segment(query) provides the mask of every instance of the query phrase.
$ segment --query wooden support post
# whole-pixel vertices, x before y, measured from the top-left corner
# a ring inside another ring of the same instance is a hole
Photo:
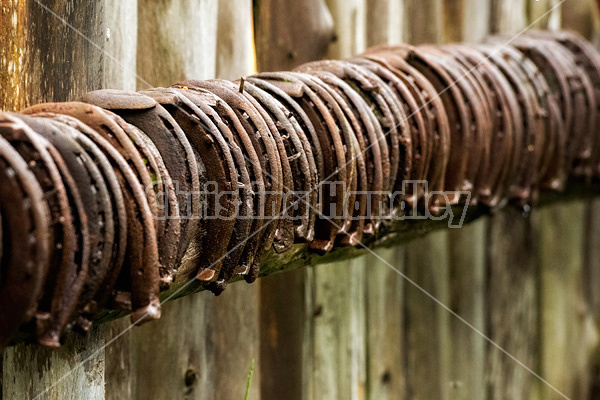
[[[104,59],[105,28],[103,3],[78,0],[54,0],[41,2],[30,1],[12,2],[3,2],[0,14],[0,103],[0,109],[17,111],[31,104],[49,101],[65,101],[74,99],[88,91],[101,88],[104,81]],[[54,351],[33,345],[22,344],[6,349],[2,359],[1,399],[33,398],[39,395],[40,399],[55,398],[66,399],[85,398],[104,399],[104,343],[103,328],[94,328],[87,337],[71,336],[61,349]],[[79,31],[81,36],[65,24],[66,22]]]

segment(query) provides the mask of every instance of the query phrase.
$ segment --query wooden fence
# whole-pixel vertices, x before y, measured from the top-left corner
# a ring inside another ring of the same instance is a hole
[[[600,391],[600,200],[572,200],[533,210],[528,216],[512,208],[455,230],[438,231],[406,244],[352,260],[300,269],[259,280],[254,286],[236,282],[220,298],[201,292],[164,305],[162,320],[131,330],[127,318],[96,326],[88,337],[71,336],[64,347],[56,351],[23,344],[7,349],[0,364],[1,399],[244,399],[250,366],[254,365],[249,399],[564,399],[552,386],[571,399],[599,399]],[[169,84],[186,78],[236,78],[260,70],[288,69],[300,63],[328,56],[342,58],[379,43],[476,41],[490,32],[516,32],[530,25],[540,28],[573,28],[593,40],[599,29],[595,0],[447,0],[180,0],[2,0],[0,11],[0,108],[14,111],[36,102],[70,100],[90,90],[106,87],[132,90]],[[464,319],[457,318],[402,277],[381,260],[392,265]]]

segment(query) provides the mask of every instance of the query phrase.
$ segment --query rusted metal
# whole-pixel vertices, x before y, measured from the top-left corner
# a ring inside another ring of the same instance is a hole
[[[36,335],[39,343],[57,348],[68,329],[88,330],[97,313],[105,307],[133,311],[132,322],[160,318],[159,290],[168,288],[181,265],[182,276],[195,274],[197,285],[219,295],[237,276],[254,282],[266,257],[289,251],[290,257],[315,257],[304,250],[324,254],[336,247],[378,242],[394,228],[393,219],[411,213],[440,215],[450,205],[483,205],[482,210],[496,209],[510,202],[527,210],[543,191],[563,191],[570,180],[590,185],[600,180],[600,55],[584,40],[572,33],[532,31],[506,44],[497,36],[479,44],[378,46],[345,61],[313,61],[290,72],[261,73],[235,81],[185,81],[168,88],[153,88],[138,93],[104,90],[85,95],[82,102],[40,104],[16,114],[0,114],[0,306],[11,311],[0,314],[0,347],[5,346],[17,329]]]
[[[25,161],[6,139],[0,137],[0,204],[3,211],[3,226],[8,229],[12,238],[10,248],[4,250],[2,261],[2,280],[0,284],[0,303],[2,311],[0,315],[0,349],[7,345],[13,333],[32,316],[31,311],[35,306],[45,281],[45,277],[49,264],[49,246],[53,245],[49,240],[50,214],[44,199],[44,192]],[[3,120],[0,124],[1,130],[13,128]]]

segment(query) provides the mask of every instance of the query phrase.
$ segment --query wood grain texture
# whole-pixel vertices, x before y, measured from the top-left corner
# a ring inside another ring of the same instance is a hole
[[[254,359],[255,365],[249,396],[250,399],[260,399],[261,379],[263,369],[260,354],[260,283],[251,285],[241,283],[230,288],[214,300],[214,311],[211,317],[214,328],[213,335],[214,353],[213,357],[216,367],[214,385],[216,389],[214,399],[244,399],[248,372]],[[255,72],[252,4],[250,0],[219,0],[216,77],[225,79],[238,78]]]
[[[404,272],[405,246],[378,250],[376,255],[369,255],[364,257],[366,288],[365,300],[366,320],[367,372],[367,399],[401,399],[405,397],[406,389],[405,374],[405,332],[403,328],[404,320],[404,291],[407,284],[399,273],[390,267],[390,265],[399,271]]]
[[[527,13],[528,1],[524,0],[491,0],[491,7],[490,28],[491,32],[496,33],[500,32],[505,33],[517,33],[527,26]]]
[[[593,315],[585,298],[583,265],[584,267],[585,203],[578,201],[546,208],[539,213],[540,229],[537,241],[538,263],[540,267],[540,311],[541,375],[570,398],[588,398],[591,367],[591,355],[598,344],[598,329],[594,326]],[[558,399],[563,398],[546,385],[540,385],[541,399]]]
[[[108,88],[135,91],[136,86],[137,38],[137,29],[138,21],[137,0],[119,1],[121,0],[105,0],[106,20],[106,39],[105,46],[106,56],[104,62],[105,66],[104,83],[104,87]]]
[[[371,0],[367,2],[366,19],[366,27],[367,31],[366,42],[366,47],[370,47],[381,44],[397,44],[402,43],[403,39],[406,35],[406,16],[404,13],[404,0]]]
[[[105,42],[104,3],[75,0],[54,0],[41,2],[47,9],[34,1],[3,1],[0,15],[0,110],[18,110],[31,104],[49,101],[65,101],[74,99],[88,91],[101,88],[104,81],[104,48]],[[27,344],[20,344],[6,350],[2,356],[2,399],[31,398],[40,394],[40,399],[76,399],[81,398],[104,399],[104,327],[91,330],[87,338],[71,335],[61,349],[54,351]]]
[[[105,391],[104,360],[104,340],[103,329],[94,329],[85,337],[71,335],[61,349],[55,350],[48,349],[33,345],[20,344],[5,351],[3,363],[2,399],[22,399],[75,400],[83,398],[93,400],[103,400]]]
[[[55,0],[39,2],[33,1],[3,1],[0,13],[0,80],[2,87],[0,94],[0,106],[5,110],[19,110],[29,105],[46,101],[64,101],[73,99],[86,92],[102,87],[103,82],[105,25],[103,2],[89,2],[82,0]],[[69,23],[74,29],[64,24]]]
[[[489,338],[534,371],[538,369],[539,351],[539,330],[538,271],[535,258],[533,235],[536,224],[534,218],[523,216],[520,211],[512,209],[491,217],[488,235],[488,263],[486,291],[487,295],[487,334]],[[488,384],[488,399],[530,399],[537,388],[538,382],[536,378],[492,345],[487,344],[487,357],[486,380]]]
[[[485,236],[489,220],[485,217],[457,229],[448,230],[449,272],[449,304],[450,308],[480,331],[485,333],[485,291],[486,263],[485,250],[488,244]],[[450,317],[451,347],[450,354],[451,362],[449,399],[485,400],[485,376],[486,342],[477,332],[456,317]],[[454,0],[444,2],[444,32],[446,41],[474,42],[482,39],[489,34],[488,24],[490,8],[490,3],[474,0]]]
[[[485,301],[486,264],[485,249],[489,244],[486,238],[486,231],[489,221],[485,218],[457,229],[452,229],[448,232],[449,236],[449,305],[451,309],[467,321],[481,332],[485,332],[485,323],[487,311]],[[486,341],[470,327],[455,317],[451,317],[450,322],[451,342],[451,362],[452,366],[450,374],[451,399],[485,399],[485,379]]]
[[[136,91],[137,27],[137,0],[124,2],[120,0],[106,0],[105,5],[107,30],[105,46],[106,53],[105,64],[104,87],[132,91]],[[130,331],[130,319],[122,318],[106,324],[104,333],[107,345],[105,349],[105,399],[110,400],[131,399],[136,398],[136,390],[137,380],[135,352],[133,345],[133,336]]]
[[[363,399],[366,385],[365,312],[364,284],[365,280],[365,270],[363,260],[359,259],[315,267],[314,274],[314,366],[313,375],[315,399]]]
[[[329,46],[327,58],[345,58],[362,52],[366,47],[366,16],[367,2],[364,0],[326,0],[327,5],[333,17],[336,40]]]
[[[137,72],[145,81],[138,80],[137,89],[142,89],[151,86],[167,86],[184,79],[205,79],[214,78],[216,66],[215,57],[217,38],[216,34],[218,11],[218,0],[138,0],[138,35]]]
[[[210,293],[200,293],[163,306],[163,317],[154,323],[132,329],[130,333],[129,356],[123,355],[124,359],[131,357],[130,369],[121,371],[130,377],[134,398],[211,399],[215,398],[215,382],[221,369],[216,368],[213,317],[215,313],[214,298]],[[137,74],[154,86],[168,85],[183,79],[214,77],[216,60],[217,12],[218,0],[140,1],[138,7]],[[138,79],[137,83],[138,89],[147,86]]]
[[[252,0],[220,0],[218,8],[218,23],[216,76],[223,79],[235,80],[256,70],[254,51],[253,16]]]
[[[254,3],[255,31],[258,71],[270,71],[289,70],[305,62],[320,59],[324,57],[330,44],[335,38],[335,34],[332,17],[326,5],[324,0],[309,0],[297,1],[275,0],[259,0]]]
[[[407,397],[411,399],[449,399],[451,387],[450,368],[452,342],[450,334],[450,322],[451,314],[410,282],[405,287],[405,311],[404,326],[406,338],[406,369]],[[448,236],[446,232],[436,232],[412,242],[406,252],[405,274],[418,286],[444,304],[449,304],[449,289]]]
[[[405,15],[410,16],[406,21],[408,25],[407,34],[407,42],[411,44],[434,43],[439,43],[443,41],[443,1],[439,0],[405,0]]]

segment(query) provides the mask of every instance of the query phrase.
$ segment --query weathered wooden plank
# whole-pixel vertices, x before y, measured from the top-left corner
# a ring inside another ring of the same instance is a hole
[[[406,338],[406,369],[407,397],[411,399],[448,399],[450,390],[450,348],[452,344],[450,333],[450,314],[411,283],[406,283],[405,288],[405,311],[404,326]],[[436,232],[414,241],[407,247],[406,254],[405,275],[427,292],[444,304],[448,304],[449,300],[448,283],[449,279],[448,250],[448,236],[446,232]]]
[[[541,374],[544,378],[570,398],[587,398],[590,378],[590,360],[594,345],[597,345],[598,331],[592,324],[592,316],[585,299],[583,278],[585,230],[585,202],[576,201],[566,204],[559,204],[539,211],[540,229],[536,239],[537,243],[538,261],[540,268],[540,312]],[[540,385],[541,399],[558,399],[563,398],[547,385]]]
[[[527,24],[527,6],[528,2],[523,0],[491,0],[491,7],[490,28],[491,32],[515,33],[523,29]]]
[[[255,30],[258,70],[263,71],[289,70],[302,63],[323,58],[329,45],[335,38],[332,17],[323,0],[288,1],[284,0],[259,0],[255,6]]]
[[[348,57],[364,50],[366,45],[366,7],[365,0],[347,0],[343,1],[333,0],[326,0],[327,5],[332,14],[334,23],[335,35],[336,39],[329,47],[327,55],[330,58],[341,58]]]
[[[108,88],[126,90],[136,90],[136,85],[137,39],[137,27],[138,23],[137,0],[130,0],[125,2],[117,0],[105,0],[106,20],[105,64],[104,87]]]
[[[449,306],[459,315],[480,331],[484,333],[486,316],[485,297],[486,261],[485,250],[488,243],[486,239],[486,230],[489,222],[485,218],[464,226],[459,229],[450,229],[449,234]],[[450,322],[451,342],[451,363],[452,367],[450,373],[450,399],[485,399],[485,377],[486,341],[475,331],[457,318],[451,317]]]
[[[267,399],[276,398],[283,398],[291,400],[313,399],[312,379],[313,357],[314,352],[312,323],[314,311],[312,289],[312,269],[300,269],[283,274],[272,276],[260,281],[260,332],[261,336],[260,349],[260,361],[263,372],[260,384],[261,390],[261,398]]]
[[[530,368],[537,369],[539,335],[538,326],[538,275],[533,248],[533,239],[535,223],[531,217],[523,216],[519,210],[509,209],[490,218],[488,237],[488,263],[486,291],[487,295],[487,335],[493,341]],[[488,385],[488,399],[530,399],[538,383],[537,379],[514,361],[490,344],[487,351],[487,367],[486,374]]]
[[[214,298],[210,293],[201,293],[164,305],[162,318],[154,323],[132,329],[130,346],[131,368],[126,372],[133,381],[133,393],[136,398],[204,399],[215,399],[215,382],[221,369],[215,367],[214,323],[210,323],[215,313]],[[138,0],[137,74],[152,86],[169,85],[179,80],[193,78],[211,78],[215,75],[217,32],[217,0],[194,0],[158,1]],[[138,89],[148,85],[138,79]]]
[[[106,0],[106,14],[107,34],[105,46],[106,51],[104,85],[107,88],[136,91],[137,28],[137,0],[133,0],[125,2],[118,0]],[[127,331],[130,327],[130,321],[127,317],[109,322],[105,328],[105,337],[108,344],[105,350],[105,400],[117,400],[136,397],[135,391],[137,378],[134,367],[135,358],[132,343],[132,335]]]
[[[394,248],[378,250],[376,255],[369,255],[365,257],[366,301],[366,309],[367,377],[367,399],[403,399],[406,391],[405,380],[405,346],[403,323],[404,325],[404,288],[406,284],[400,274],[390,267],[388,263],[397,270],[403,272],[404,268],[405,246],[394,247]]]
[[[218,0],[138,0],[138,33],[137,74],[143,78],[145,83],[138,78],[138,90],[150,86],[169,86],[178,81],[185,79],[205,79],[214,78],[215,74],[216,64],[214,55],[216,51],[216,31],[218,12]]]
[[[485,250],[487,243],[485,236],[488,222],[486,217],[457,229],[448,230],[449,256],[449,307],[481,332],[485,332],[485,285],[486,265]],[[480,335],[458,318],[450,317],[451,346],[450,351],[451,364],[449,388],[449,397],[453,399],[485,399],[485,372],[486,342]],[[446,41],[472,42],[480,40],[488,34],[490,3],[474,0],[454,0],[444,2],[444,32]]]
[[[104,372],[104,340],[103,329],[94,328],[86,337],[71,334],[62,348],[57,350],[53,350],[33,345],[20,344],[5,351],[3,363],[3,376],[2,399],[21,399],[30,398],[55,400],[74,400],[84,398],[92,400],[103,400],[105,379]]]
[[[63,101],[73,99],[87,91],[100,88],[103,82],[105,28],[104,21],[104,2],[89,2],[82,0],[53,0],[51,1],[14,1],[2,3],[0,31],[0,81],[2,85],[0,96],[0,104],[3,110],[19,110],[31,104],[47,101]],[[67,26],[65,22],[77,29],[80,33]]]
[[[561,26],[561,8],[563,3],[559,0],[539,0],[534,2],[528,2],[528,20],[533,29],[559,29]]]
[[[371,0],[367,2],[366,21],[367,32],[366,41],[368,47],[386,43],[393,44],[401,43],[406,34],[406,29],[403,0]]]
[[[433,43],[439,43],[443,41],[443,2],[439,0],[405,0],[405,15],[410,16],[406,21],[408,25],[407,32],[407,40],[410,44]]]
[[[217,389],[214,398],[226,400],[234,398],[244,399],[248,372],[255,359],[255,366],[249,394],[250,399],[260,399],[260,386],[262,371],[262,362],[260,358],[260,284],[250,285],[241,283],[230,287],[221,295],[214,300],[214,311],[212,316],[214,327],[213,339],[214,351],[214,361],[217,366],[214,384]],[[217,78],[237,78],[253,73],[255,68],[254,49],[252,2],[248,0],[219,0],[218,36],[217,41]]]
[[[140,327],[135,327],[131,332],[133,357],[132,368],[129,372],[128,379],[135,379],[135,398],[144,399],[156,398],[173,399],[215,399],[215,384],[216,376],[220,371],[214,358],[213,343],[216,333],[211,322],[214,311],[214,303],[209,292],[192,295],[164,305],[162,318],[155,323]],[[243,386],[245,381],[238,383]]]
[[[255,71],[254,43],[253,22],[253,9],[251,0],[233,0],[235,1],[219,0],[218,13],[218,30],[217,43],[218,49],[217,53],[216,76],[223,79],[237,79],[241,76]]]
[[[17,110],[33,103],[48,101],[64,101],[72,99],[88,91],[102,87],[104,71],[104,44],[105,38],[104,11],[103,2],[90,3],[77,0],[56,0],[41,2],[3,2],[0,14],[0,110]],[[39,399],[72,399],[79,398],[104,399],[104,338],[103,329],[95,329],[85,338],[71,335],[61,349],[54,351],[32,345],[20,344],[5,351],[3,355],[1,398],[5,399],[22,398],[32,398],[39,395]],[[81,35],[65,24],[71,24]]]
[[[538,370],[539,350],[539,328],[537,324],[539,313],[537,269],[532,248],[534,234],[537,228],[535,218],[521,215],[521,211],[514,209],[508,209],[490,219],[490,225],[487,237],[488,243],[487,283],[486,287],[488,311],[487,334],[492,340],[520,361],[534,370]],[[492,346],[488,345],[487,365],[488,399],[528,399],[536,395],[538,380],[513,360]],[[491,23],[491,32],[517,33],[527,26],[527,0],[512,0],[508,1],[492,0]]]
[[[314,267],[314,300],[315,304],[314,321],[314,366],[313,375],[315,399],[363,399],[366,381],[365,360],[364,281],[364,265],[361,259]]]
[[[405,285],[404,333],[406,337],[405,351],[406,355],[406,378],[407,398],[416,399],[448,399],[450,378],[449,372],[450,352],[450,314],[410,282]],[[448,233],[444,231],[432,233],[411,243],[406,249],[405,274],[416,284],[444,304],[448,304],[449,296],[449,285]],[[408,40],[411,44],[430,43],[439,43],[444,40],[443,11],[443,2],[438,0],[419,1],[415,0],[407,0],[405,4],[407,17]]]
[[[367,358],[367,386],[366,399],[404,399],[406,390],[405,379],[404,346],[405,342],[403,325],[404,321],[404,278],[395,270],[404,271],[404,246],[377,250],[375,254],[370,254],[363,258],[366,284],[365,294]],[[367,46],[387,43],[402,43],[406,27],[402,0],[378,0],[367,2]]]

